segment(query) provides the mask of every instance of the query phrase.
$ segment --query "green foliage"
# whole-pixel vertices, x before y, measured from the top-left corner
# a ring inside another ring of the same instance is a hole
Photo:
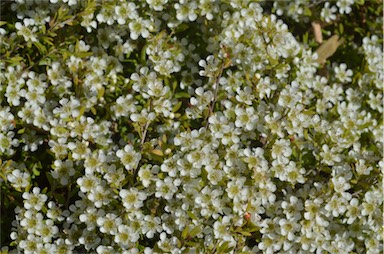
[[[383,131],[382,1],[260,1],[71,1],[47,1],[1,2],[0,41],[0,139],[1,239],[2,253],[22,253],[41,248],[49,254],[67,247],[66,253],[94,252],[101,253],[145,252],[151,249],[158,253],[258,253],[283,251],[335,253],[335,247],[351,253],[376,253],[382,246],[382,211]],[[317,22],[320,27],[316,37],[310,22]]]

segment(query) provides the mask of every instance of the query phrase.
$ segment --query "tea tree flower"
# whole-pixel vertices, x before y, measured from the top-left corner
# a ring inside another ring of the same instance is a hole
[[[118,217],[114,214],[109,213],[104,216],[101,216],[97,218],[97,224],[100,228],[100,231],[103,233],[112,234],[110,235],[115,235],[117,230],[117,226],[118,226],[122,223],[122,219]]]
[[[336,149],[334,148],[329,149],[329,146],[325,144],[322,147],[322,152],[320,152],[320,154],[323,159],[322,159],[324,163],[330,166],[331,166],[338,162],[341,162],[341,158],[336,151]]]
[[[146,200],[147,197],[145,193],[137,190],[136,188],[131,188],[130,190],[122,189],[119,193],[119,195],[122,199],[124,207],[128,210],[137,209],[143,206],[143,201]]]
[[[33,26],[33,20],[29,19],[24,19],[24,24],[20,23],[21,22],[16,22],[15,27],[18,31],[17,33],[18,35],[23,37],[26,42],[30,41],[32,42],[36,42],[38,41],[36,36],[35,34],[37,30],[37,27]],[[28,26],[32,26],[32,30],[30,27]]]
[[[321,11],[321,17],[328,23],[329,23],[337,18],[335,14],[337,11],[337,7],[335,6],[330,7],[330,3],[328,2],[327,1],[324,5],[324,6]]]
[[[232,240],[231,236],[230,236],[228,231],[230,224],[230,217],[226,216],[223,216],[220,222],[218,219],[213,225],[215,238],[222,239],[226,241]]]
[[[129,23],[130,33],[130,38],[133,40],[137,40],[140,35],[144,38],[148,38],[150,34],[148,30],[146,29],[149,27],[150,23],[148,20],[144,20],[140,18],[137,18]]]
[[[350,201],[348,207],[347,205],[347,209],[346,216],[348,225],[349,224],[351,224],[357,219],[361,216],[360,213],[361,212],[359,202],[357,198],[352,198]]]
[[[42,224],[44,223],[43,216],[41,213],[37,213],[31,210],[27,210],[24,214],[24,218],[20,221],[20,224],[21,226],[26,228],[28,233],[31,234],[37,233],[36,232],[38,227]]]
[[[343,63],[338,66],[335,67],[335,75],[338,80],[343,83],[350,82],[352,81],[351,77],[353,74],[352,70],[348,69],[347,70],[347,65],[344,63]]]
[[[22,196],[24,200],[24,205],[25,209],[30,210],[28,209],[33,209],[37,211],[40,211],[44,205],[48,198],[45,194],[41,194],[40,192],[40,188],[39,187],[35,187],[32,189],[32,193],[26,192],[23,193]]]
[[[90,191],[100,184],[100,180],[95,175],[91,174],[83,177],[78,178],[77,181],[78,186],[79,184],[80,190],[84,193],[86,193]]]
[[[197,18],[197,14],[196,16],[195,10],[197,9],[197,5],[195,1],[193,1],[189,3],[185,1],[180,1],[180,3],[176,3],[174,6],[176,11],[176,18],[180,21],[186,21],[184,20],[195,21]]]
[[[339,8],[340,15],[341,14],[345,13],[348,14],[352,11],[351,5],[354,3],[354,0],[338,0],[336,4]]]
[[[109,204],[111,200],[110,197],[110,191],[106,190],[104,186],[103,185],[99,185],[92,189],[91,190],[88,194],[88,199],[94,203],[95,207],[100,208],[104,205],[105,205]]]
[[[276,159],[281,158],[287,158],[292,155],[292,150],[290,146],[290,142],[288,140],[284,139],[278,139],[274,144],[272,148],[272,158]]]
[[[0,68],[0,134],[0,181],[4,192],[5,220],[12,223],[9,239],[5,239],[3,251],[14,253],[69,253],[74,252],[109,253],[202,252],[243,253],[377,253],[382,247],[382,157],[382,90],[384,82],[380,8],[378,1],[371,1],[364,6],[357,0],[338,0],[334,2],[278,1],[272,5],[257,1],[169,0],[123,1],[116,0],[102,1],[51,0],[51,5],[39,0],[32,1],[18,0],[5,6],[5,23],[1,27]],[[302,36],[296,34],[297,27],[311,27],[309,23],[320,17],[322,34],[328,37],[328,42],[316,46],[312,32]],[[330,33],[335,31],[343,39],[336,42]],[[326,50],[326,60],[319,64]],[[20,204],[15,210],[7,209]]]
[[[179,189],[177,188],[180,184],[180,180],[174,180],[170,177],[167,177],[163,180],[160,179],[156,181],[156,189],[155,196],[158,197],[162,197],[166,199],[166,200],[170,200],[176,192]]]
[[[246,200],[247,196],[248,196],[249,190],[244,186],[245,180],[245,178],[242,178],[228,182],[226,190],[228,197],[235,200],[235,201],[240,200]]]
[[[27,188],[30,184],[30,174],[27,172],[23,172],[19,169],[14,169],[12,172],[12,174],[8,174],[7,177],[8,181],[10,182],[15,189],[23,189]]]
[[[115,237],[115,242],[120,246],[125,249],[127,249],[133,246],[133,243],[137,242],[139,240],[139,236],[138,232],[136,232],[130,227],[126,225],[122,224],[121,224],[117,226],[117,228],[118,232],[116,232]]]
[[[161,220],[159,217],[155,217],[148,215],[147,214],[144,218],[142,227],[142,231],[149,239],[153,238],[155,233],[160,233],[162,230],[161,224]]]
[[[75,170],[73,166],[73,161],[71,160],[67,160],[63,162],[64,161],[59,160],[55,160],[53,167],[53,172],[52,170],[51,174],[54,179],[58,179],[60,180],[60,184],[65,185],[67,185],[69,181],[69,178],[75,174]]]
[[[49,219],[45,221],[42,221],[38,226],[36,230],[36,234],[42,237],[43,242],[48,243],[50,243],[53,236],[54,238],[58,232],[59,231],[57,226],[55,226],[53,221]]]
[[[139,162],[141,158],[141,155],[135,151],[131,145],[127,145],[123,148],[125,149],[120,149],[116,152],[116,156],[119,157],[123,165],[124,165],[127,170],[130,170],[136,168],[136,167]]]

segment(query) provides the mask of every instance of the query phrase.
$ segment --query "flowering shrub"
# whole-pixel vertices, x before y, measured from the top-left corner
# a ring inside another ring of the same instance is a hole
[[[383,91],[382,1],[339,0],[334,2],[297,0],[293,1],[265,2],[234,0],[148,0],[136,1],[18,0],[13,2],[2,2],[0,99],[1,239],[2,253],[379,253],[383,247],[383,211],[382,174],[384,169],[383,154]],[[308,23],[314,20],[319,22],[327,42],[317,42]]]

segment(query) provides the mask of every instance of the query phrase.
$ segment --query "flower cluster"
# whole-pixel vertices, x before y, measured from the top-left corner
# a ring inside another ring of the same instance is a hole
[[[191,0],[93,1],[62,0],[38,1],[17,0],[6,4],[8,21],[1,22],[0,35],[2,42],[0,66],[0,176],[4,198],[1,204],[11,210],[8,236],[2,240],[2,253],[306,253],[380,253],[383,246],[383,208],[382,176],[384,172],[383,149],[383,49],[380,31],[373,30],[345,43],[359,60],[358,65],[346,59],[330,59],[325,63],[317,63],[318,55],[309,43],[302,43],[274,13],[297,20],[308,19],[307,1],[276,2]],[[315,1],[314,6],[323,6],[315,13],[328,24],[351,13],[362,5],[352,0],[340,0],[334,3]]]

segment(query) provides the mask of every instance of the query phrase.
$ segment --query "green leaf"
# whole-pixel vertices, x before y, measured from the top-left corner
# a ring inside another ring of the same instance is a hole
[[[93,114],[96,115],[97,113],[96,109],[93,107],[90,108],[90,109]]]
[[[151,153],[161,157],[165,156],[164,155],[164,154],[161,150],[157,149],[155,149],[151,151]]]
[[[11,59],[6,60],[8,63],[13,64],[19,64],[24,58],[20,56],[14,56],[16,57],[12,57]]]
[[[304,15],[307,16],[312,16],[312,12],[310,8],[305,8],[304,11]]]
[[[79,116],[78,114],[77,120],[80,120],[81,116],[85,113],[86,107],[84,106],[82,106],[79,111]]]
[[[176,81],[175,79],[172,83],[172,85],[173,93],[175,91],[178,85],[177,79]]]
[[[47,53],[47,49],[46,48],[42,43],[38,42],[34,42],[33,45],[35,45],[38,50],[40,53],[40,54],[45,55]]]
[[[175,93],[175,98],[178,98],[176,99],[181,98],[190,98],[190,94],[186,92],[180,92],[176,94]]]
[[[304,44],[308,44],[308,39],[309,35],[308,32],[304,34],[303,37],[303,42]]]
[[[201,225],[197,226],[191,231],[189,235],[193,238],[194,237],[201,232],[201,226],[199,226]]]
[[[196,247],[198,244],[198,243],[190,241],[186,242],[185,244],[192,247]]]
[[[34,164],[33,168],[32,169],[33,175],[35,176],[39,176],[40,174],[40,172],[38,168],[39,168],[38,164]]]
[[[218,252],[221,253],[228,253],[229,246],[229,242],[224,242],[223,245],[222,243],[218,249]]]
[[[91,52],[77,52],[73,55],[79,58],[86,58],[93,55],[93,53]]]
[[[146,44],[142,49],[140,55],[140,60],[142,64],[146,63],[146,55],[147,57],[146,53],[146,49],[148,46],[148,44]]]
[[[195,216],[197,215],[194,215],[191,211],[187,211],[187,213],[192,220],[197,220],[199,219]]]
[[[186,226],[182,232],[182,235],[181,235],[183,239],[186,239],[188,235],[189,227],[187,224]]]
[[[173,113],[177,112],[180,108],[182,104],[182,101],[179,101],[174,107],[172,111]]]
[[[188,29],[190,27],[185,23],[181,23],[183,24],[178,25],[174,31],[174,33],[179,33],[184,31]]]
[[[105,92],[105,88],[103,87],[101,87],[98,91],[98,99],[102,98],[103,97]]]
[[[242,230],[241,230],[237,232],[241,234],[241,235],[249,237],[253,235],[249,232]]]
[[[208,182],[207,181],[207,177],[208,173],[207,173],[206,169],[203,168],[201,171],[201,177],[204,183]]]

